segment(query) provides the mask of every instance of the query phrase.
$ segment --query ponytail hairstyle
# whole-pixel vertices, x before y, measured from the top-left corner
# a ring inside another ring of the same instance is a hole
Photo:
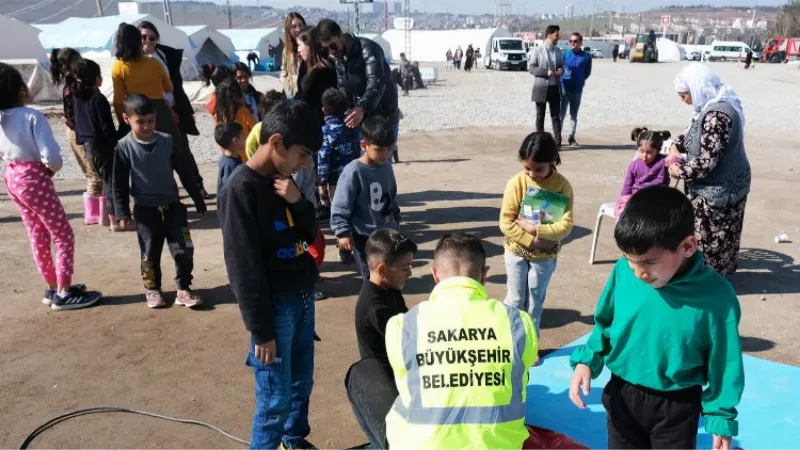
[[[204,82],[203,86],[207,87],[212,84],[216,88],[224,80],[228,78],[234,78],[235,72],[230,68],[226,66],[210,64],[203,64],[200,69],[200,79]]]
[[[92,91],[97,87],[97,80],[101,75],[101,70],[98,64],[92,60],[88,59],[82,59],[75,65],[73,81],[71,88],[75,95],[81,98],[85,99],[91,96]]]
[[[524,140],[519,150],[518,157],[520,161],[532,161],[538,163],[550,163],[554,166],[560,165],[561,161],[559,152],[559,148],[553,136],[548,132],[535,132],[528,135]]]
[[[244,105],[244,97],[241,88],[236,80],[232,77],[228,77],[220,82],[217,86],[215,92],[216,98],[216,102],[214,114],[218,123],[223,123],[234,122],[237,110]]]
[[[636,144],[638,148],[640,142],[645,141],[651,142],[651,146],[656,149],[660,150],[663,145],[663,142],[667,140],[671,137],[671,133],[667,130],[658,131],[649,129],[645,127],[637,128],[632,129],[631,138]]]
[[[29,93],[28,88],[21,74],[17,69],[10,65],[0,62],[0,113],[6,110],[24,105]]]
[[[72,48],[54,48],[51,52],[49,57],[51,78],[54,84],[57,85],[67,81],[72,71],[74,65],[81,57],[80,53],[76,50]]]

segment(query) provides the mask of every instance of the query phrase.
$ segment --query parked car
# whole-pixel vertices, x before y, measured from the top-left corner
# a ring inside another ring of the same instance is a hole
[[[592,49],[590,52],[591,56],[594,58],[604,58],[604,54],[603,50],[599,49]]]
[[[702,56],[700,52],[698,51],[693,51],[688,53],[687,52],[686,58],[687,60],[692,61],[700,61]]]

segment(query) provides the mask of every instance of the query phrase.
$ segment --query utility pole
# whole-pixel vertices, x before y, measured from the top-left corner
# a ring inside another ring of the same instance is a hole
[[[609,29],[608,31],[609,35],[613,34],[613,0],[609,0]]]
[[[384,0],[384,7],[383,11],[384,15],[384,31],[388,31],[388,0]]]
[[[171,0],[163,0],[163,5],[165,20],[169,25],[173,25],[173,20],[171,12],[170,1]]]
[[[231,29],[233,28],[232,19],[232,12],[231,7],[230,0],[226,0],[227,13],[228,23],[228,28]]]
[[[360,33],[360,2],[357,0],[354,3],[354,7],[355,33],[354,33],[357,37]]]
[[[103,13],[102,0],[96,0],[97,13],[98,17],[103,17]]]
[[[593,26],[594,18],[596,7],[596,0],[593,0],[592,13],[591,12],[590,23],[589,37],[591,40],[593,33]]]
[[[411,58],[411,28],[412,30],[411,21],[411,11],[410,0],[405,0],[404,4],[405,10],[405,51],[406,57],[409,61]]]

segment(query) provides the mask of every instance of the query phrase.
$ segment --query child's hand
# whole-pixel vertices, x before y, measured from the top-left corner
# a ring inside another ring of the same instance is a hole
[[[670,166],[678,160],[682,159],[682,156],[676,145],[673,143],[670,148],[667,156],[665,160],[666,166]]]
[[[730,437],[726,437],[715,435],[713,437],[713,444],[712,448],[715,450],[728,450],[731,448],[732,438]]]
[[[262,345],[254,344],[254,354],[256,358],[264,364],[271,364],[275,360],[277,351],[276,350],[276,342],[274,339]]]
[[[280,176],[276,176],[274,179],[274,187],[276,194],[283,198],[288,202],[292,204],[299,202],[302,198],[302,195],[291,178]]]
[[[123,219],[119,221],[119,225],[123,230],[127,230],[130,224],[130,220],[128,219]]]
[[[677,164],[671,164],[668,169],[669,175],[673,178],[677,179],[679,178],[679,174],[680,166]]]
[[[347,236],[349,237],[343,237],[338,239],[338,245],[339,249],[346,251],[352,251],[353,247],[353,242],[352,237]]]
[[[520,226],[523,230],[530,234],[535,234],[536,232],[536,224],[523,218],[517,217],[517,219],[515,219],[515,223]]]
[[[575,369],[573,376],[570,383],[569,398],[578,408],[585,409],[586,406],[580,395],[582,390],[583,396],[588,396],[591,388],[591,370],[586,364],[578,364]]]

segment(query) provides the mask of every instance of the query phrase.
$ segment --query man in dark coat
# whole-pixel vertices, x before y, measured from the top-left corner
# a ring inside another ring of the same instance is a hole
[[[392,78],[391,71],[381,47],[372,40],[347,33],[343,33],[339,25],[331,19],[324,19],[318,23],[317,30],[320,43],[329,53],[337,72],[337,86],[352,99],[354,106],[345,118],[345,124],[352,128],[359,127],[365,118],[374,115],[384,116],[393,124],[395,147],[399,130],[400,111],[398,107],[398,95],[397,88]],[[398,153],[396,149],[393,153],[393,161],[399,162]]]

